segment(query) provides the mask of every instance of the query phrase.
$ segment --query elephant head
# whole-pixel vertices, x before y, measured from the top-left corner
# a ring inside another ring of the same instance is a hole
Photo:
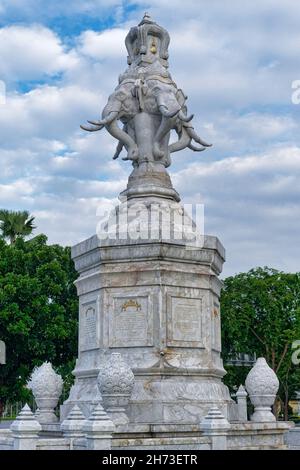
[[[102,130],[104,126],[111,135],[121,142],[122,146],[124,145],[128,152],[127,159],[133,160],[137,160],[138,156],[138,149],[135,141],[126,131],[126,126],[121,129],[116,122],[120,119],[125,123],[136,115],[139,110],[138,102],[133,92],[134,86],[134,81],[124,83],[123,85],[122,82],[116,89],[114,93],[110,95],[107,103],[102,112],[102,119],[98,121],[87,121],[93,126],[79,126],[84,130],[91,132]]]
[[[182,122],[189,122],[194,116],[187,117],[185,110],[185,103],[186,97],[182,91],[178,89],[172,80],[168,79],[163,80],[156,79],[154,80],[148,80],[147,82],[149,89],[148,93],[152,98],[155,97],[156,107],[155,112],[161,115],[161,120],[154,139],[153,146],[153,153],[155,161],[164,159],[165,166],[169,166],[170,162],[169,152],[169,148],[162,148],[162,145],[172,129],[176,128],[176,124],[178,120]]]

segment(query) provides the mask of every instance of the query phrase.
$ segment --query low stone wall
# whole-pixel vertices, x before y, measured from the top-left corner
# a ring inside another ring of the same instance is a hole
[[[11,433],[12,432],[8,429],[0,429],[0,450],[12,450],[13,448],[13,439]]]
[[[145,450],[143,451],[152,450],[211,450],[211,442],[210,438],[206,437],[178,438],[170,438],[133,438],[135,439],[126,438],[114,439],[112,443],[112,450]]]
[[[135,429],[131,427],[130,432],[118,433],[113,436],[112,445],[112,449],[117,450],[177,450],[211,450],[211,438],[200,432],[198,426],[182,426],[178,425],[168,426],[152,426],[146,432],[146,424],[143,431],[142,426]],[[284,422],[262,423],[247,422],[245,423],[232,423],[227,435],[227,450],[255,450],[286,449],[287,445],[285,441],[285,436],[293,424]],[[300,427],[299,429],[299,439],[300,437]]]
[[[62,438],[42,438],[38,440],[37,446],[37,450],[70,450],[70,439]]]
[[[284,438],[294,424],[290,422],[276,422],[264,423],[246,422],[244,423],[232,423],[227,438],[227,446],[228,450],[265,450],[278,449],[282,450],[287,448],[286,439]]]
[[[211,437],[203,434],[197,425],[131,425],[118,428],[118,432],[113,434],[111,445],[112,450],[212,450],[212,441]],[[290,422],[262,423],[248,422],[244,423],[232,423],[227,433],[227,450],[243,450],[296,449],[300,449],[300,428],[291,428],[294,424]],[[74,439],[63,437],[52,428],[43,431],[37,441],[36,446],[37,450],[86,450],[86,438]],[[11,450],[15,447],[11,431],[7,429],[0,429],[0,450]],[[48,436],[51,430],[52,437]]]
[[[285,441],[287,445],[290,450],[300,450],[300,426],[297,426],[289,431],[286,436],[285,439]]]

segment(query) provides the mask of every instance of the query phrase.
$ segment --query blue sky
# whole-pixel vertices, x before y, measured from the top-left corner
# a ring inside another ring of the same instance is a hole
[[[47,234],[50,242],[73,244],[95,233],[97,207],[108,205],[124,187],[131,168],[128,162],[112,161],[115,143],[107,133],[85,134],[78,127],[88,118],[97,118],[116,84],[118,76],[126,67],[125,34],[131,26],[138,23],[146,10],[171,33],[170,72],[177,83],[189,97],[189,111],[194,113],[197,130],[204,139],[213,143],[213,148],[199,155],[186,151],[174,155],[171,170],[173,182],[182,195],[183,202],[204,203],[206,232],[218,236],[227,250],[226,275],[264,265],[288,271],[299,271],[300,187],[300,148],[299,125],[300,106],[291,103],[292,81],[299,79],[300,3],[293,0],[225,0],[200,0],[172,1],[162,0],[143,1],[95,0],[0,0],[0,79],[4,81],[7,89],[6,105],[0,105],[0,207],[28,210],[35,215],[39,230]]]

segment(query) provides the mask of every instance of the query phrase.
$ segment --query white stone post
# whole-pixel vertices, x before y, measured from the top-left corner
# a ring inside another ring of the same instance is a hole
[[[240,386],[236,394],[238,410],[238,420],[241,422],[245,422],[248,420],[247,415],[247,395],[248,395],[243,385],[240,385]]]
[[[203,433],[211,438],[211,450],[227,450],[227,433],[230,428],[230,424],[217,407],[213,406],[205,417],[200,424],[200,429]]]
[[[65,420],[61,424],[61,430],[64,437],[70,439],[70,450],[74,450],[74,440],[84,437],[83,425],[84,426],[86,420],[78,405],[75,405]]]
[[[14,422],[10,426],[14,440],[14,450],[36,450],[38,438],[38,433],[42,430],[41,426],[35,418],[29,406],[26,404],[21,411]]]
[[[103,405],[109,417],[116,426],[128,424],[129,420],[125,412],[134,386],[134,375],[129,365],[125,362],[120,353],[112,353],[106,360],[100,369],[98,376],[98,384],[99,390],[103,399]]]
[[[87,441],[87,450],[110,450],[111,448],[112,434],[115,430],[115,425],[109,418],[107,414],[100,403],[95,408],[88,420],[86,420],[83,428]]]
[[[245,383],[245,386],[250,398],[251,402],[254,406],[254,412],[251,417],[251,421],[258,422],[273,422],[277,420],[271,410],[272,405],[274,404],[279,386],[279,382],[275,373],[268,365],[264,357],[257,359],[256,363],[247,376]]]
[[[58,403],[61,392],[62,394],[63,382],[62,377],[54,371],[51,363],[45,361],[41,366],[34,369],[28,382],[27,386],[33,393],[38,409],[36,416],[38,420],[41,424],[48,424],[55,423],[59,420],[55,414],[54,410]]]

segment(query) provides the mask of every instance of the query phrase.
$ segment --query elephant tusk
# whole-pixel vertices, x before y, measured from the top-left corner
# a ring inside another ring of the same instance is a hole
[[[119,111],[111,111],[105,118],[100,121],[99,120],[99,124],[108,125],[110,124],[118,117]]]
[[[93,125],[94,126],[101,127],[101,130],[104,126],[104,125],[102,121],[92,121],[88,120],[87,122]]]
[[[80,124],[80,128],[84,130],[89,132],[93,132],[101,130],[103,127],[104,126],[99,126],[93,127],[81,125]]]
[[[192,126],[186,126],[186,129],[190,137],[194,140],[201,145],[205,147],[210,147],[213,145],[208,143],[207,143],[198,136],[198,134],[197,134]]]
[[[105,126],[111,124],[114,119],[118,116],[118,112],[116,111],[111,111],[105,118],[98,121],[94,121],[88,120],[89,123],[95,126],[101,127],[101,129]]]
[[[181,120],[185,122],[189,122],[193,119],[194,115],[193,114],[189,116],[185,115],[182,111],[183,110],[179,111],[178,116]]]
[[[188,145],[188,149],[189,148],[194,151],[196,152],[200,152],[206,150],[206,147],[197,147],[191,143]]]
[[[191,142],[191,138],[190,137],[184,128],[183,128],[181,132],[176,128],[176,131],[179,137],[178,141],[170,145],[169,148],[170,153],[176,152],[185,148],[188,147]]]

